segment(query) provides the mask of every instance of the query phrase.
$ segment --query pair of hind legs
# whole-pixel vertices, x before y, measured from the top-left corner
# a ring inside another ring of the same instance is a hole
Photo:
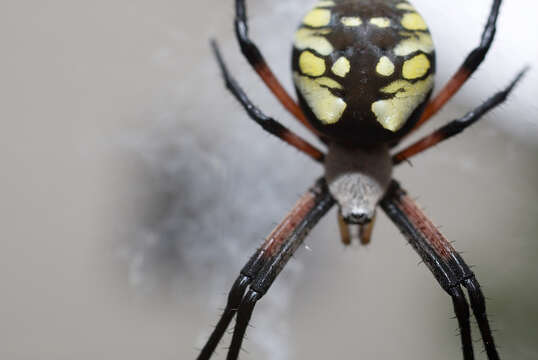
[[[209,359],[232,320],[237,315],[236,323],[227,357],[231,360],[237,359],[246,330],[255,305],[266,292],[310,230],[334,204],[323,180],[319,180],[312,188],[302,196],[291,212],[273,231],[244,267],[229,293],[227,305],[219,322],[199,355],[198,360]],[[394,181],[380,206],[402,232],[433,274],[443,289],[451,296],[461,332],[463,359],[474,359],[469,317],[469,305],[461,288],[467,289],[472,311],[477,321],[484,345],[489,359],[499,359],[486,314],[484,297],[474,275],[457,252],[406,194]],[[244,0],[236,0],[236,33],[242,52],[258,74],[287,110],[316,135],[321,136],[307,121],[300,108],[280,84],[270,69],[256,45],[249,39]],[[451,98],[482,62],[493,40],[501,0],[494,0],[492,8],[479,46],[471,52],[454,76],[441,91],[428,104],[415,129],[428,120]],[[267,116],[253,104],[228,71],[215,42],[213,48],[222,71],[226,86],[246,110],[249,116],[267,131],[292,145],[318,162],[323,162],[324,153],[286,128],[273,118]],[[523,70],[507,88],[499,92],[478,107],[461,118],[452,121],[393,156],[393,162],[397,164],[460,132],[477,121],[487,112],[504,101],[517,82],[523,75]]]

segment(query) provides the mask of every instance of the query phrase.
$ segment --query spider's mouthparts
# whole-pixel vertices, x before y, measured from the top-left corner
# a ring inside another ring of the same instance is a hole
[[[344,215],[344,219],[347,224],[356,225],[365,225],[372,221],[372,215],[365,211],[357,211],[349,214]]]

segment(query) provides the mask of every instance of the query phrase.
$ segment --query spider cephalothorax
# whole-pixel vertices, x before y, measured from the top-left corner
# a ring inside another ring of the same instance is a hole
[[[441,287],[451,297],[460,330],[464,360],[474,360],[469,305],[463,291],[467,290],[470,304],[483,340],[488,359],[499,359],[486,313],[484,296],[473,273],[451,244],[391,176],[393,166],[440,142],[457,134],[480,119],[485,113],[504,101],[524,72],[520,73],[510,85],[461,118],[450,122],[420,140],[391,156],[390,149],[406,134],[417,128],[433,116],[459,89],[482,62],[492,43],[501,0],[494,0],[479,46],[470,53],[454,76],[433,99],[428,100],[432,90],[435,66],[434,47],[425,21],[406,0],[322,0],[305,16],[295,36],[293,52],[293,76],[299,99],[298,104],[285,90],[270,69],[258,48],[248,37],[245,0],[236,0],[236,33],[243,54],[284,107],[329,148],[327,154],[265,114],[253,104],[229,72],[214,41],[213,47],[227,87],[242,105],[250,117],[268,131],[325,166],[325,173],[299,200],[287,216],[275,228],[242,269],[231,290],[222,316],[199,355],[198,360],[208,360],[236,314],[237,318],[226,360],[236,360],[255,305],[263,296],[309,232],[336,202],[339,206],[338,220],[343,244],[351,244],[349,224],[359,224],[359,238],[362,244],[368,243],[372,232],[375,210],[378,205],[400,230],[430,270]]]
[[[293,77],[301,107],[314,127],[331,140],[351,146],[369,146],[392,141],[401,137],[415,125],[431,93],[434,81],[435,59],[433,42],[425,21],[408,2],[399,0],[365,0],[359,1],[336,0],[332,1],[321,1],[303,18],[302,23],[295,35],[292,57]]]
[[[365,225],[374,218],[376,207],[388,188],[392,174],[392,163],[388,147],[384,145],[366,148],[347,148],[335,143],[330,143],[325,161],[325,177],[330,192],[338,204],[340,214],[346,223]]]

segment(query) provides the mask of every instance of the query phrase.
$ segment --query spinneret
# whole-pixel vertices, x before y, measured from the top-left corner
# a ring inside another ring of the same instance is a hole
[[[371,146],[383,143],[393,143],[409,131],[418,120],[432,91],[435,66],[434,46],[425,21],[408,2],[400,0],[336,0],[332,1],[321,1],[306,15],[296,33],[292,57],[293,77],[301,106],[311,124],[325,136],[333,141],[349,146]]]

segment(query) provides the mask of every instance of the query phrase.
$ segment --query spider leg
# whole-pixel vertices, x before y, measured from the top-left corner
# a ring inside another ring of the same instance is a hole
[[[472,309],[480,331],[484,344],[488,359],[499,359],[499,356],[497,352],[489,323],[487,316],[486,309],[485,298],[482,292],[479,284],[474,274],[470,269],[461,256],[444,237],[442,238],[443,242],[442,246],[449,254],[448,263],[459,275],[462,280],[462,284],[467,290]]]
[[[397,153],[393,158],[393,163],[398,164],[409,159],[419,153],[449,138],[458,134],[482,118],[486,113],[502,103],[506,100],[509,94],[524,75],[529,68],[524,68],[505,89],[497,93],[482,104],[459,119],[454,120],[450,122]]]
[[[490,12],[486,25],[482,34],[479,46],[472,50],[458,70],[449,81],[435,97],[429,101],[420,119],[414,127],[413,131],[422,125],[443,107],[463,85],[466,81],[475,71],[483,61],[492,44],[496,30],[496,24],[502,0],[494,0]]]
[[[264,265],[253,281],[238,310],[237,316],[237,320],[227,358],[227,360],[233,360],[237,359],[246,330],[256,303],[262,298],[298,248],[303,242],[309,232],[334,204],[334,200],[329,192],[323,179],[314,188],[310,190],[311,206],[301,219],[295,219],[294,224],[295,228],[288,238],[286,238],[278,252],[271,257]]]
[[[202,350],[197,358],[199,360],[209,359],[215,350],[234,316],[248,286],[252,279],[252,273],[256,273],[257,263],[262,262],[262,249],[260,248],[255,253],[241,271],[240,274],[234,283],[229,293],[226,306],[217,325],[210,336]]]
[[[237,312],[237,319],[234,333],[228,355],[228,359],[236,359],[241,347],[243,337],[255,304],[265,293],[293,254],[300,245],[309,231],[332,206],[334,202],[328,191],[324,180],[320,180],[300,198],[291,211],[266,239],[262,246],[256,251],[241,271],[230,292],[224,312],[216,327],[196,360],[206,360],[210,358],[232,319]],[[245,293],[250,284],[250,288],[246,296]]]
[[[265,115],[260,109],[253,104],[229,72],[221,55],[216,41],[211,41],[211,44],[224,78],[226,86],[229,90],[245,109],[249,116],[265,130],[298,149],[312,158],[316,161],[323,162],[324,154],[314,146],[282,125],[274,119]]]
[[[296,102],[291,97],[278,80],[269,67],[259,49],[249,38],[248,29],[245,0],[236,0],[236,9],[235,28],[236,36],[243,54],[247,60],[263,81],[284,107],[302,123],[307,128],[316,135],[320,136],[320,134],[307,120],[303,112]]]
[[[473,359],[473,353],[469,323],[469,308],[461,289],[461,285],[467,289],[472,308],[480,330],[487,355],[490,360],[499,359],[487,317],[484,298],[479,285],[474,275],[461,257],[447,240],[438,230],[422,211],[397,183],[393,182],[386,196],[381,203],[381,207],[407,238],[410,243],[421,257],[432,272],[440,284],[453,298],[454,308],[460,325],[464,359]]]

